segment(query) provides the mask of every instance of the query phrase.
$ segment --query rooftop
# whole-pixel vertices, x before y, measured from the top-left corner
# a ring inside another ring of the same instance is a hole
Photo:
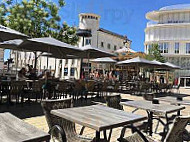
[[[179,10],[186,9],[184,10],[188,9],[189,11],[190,7],[190,4],[179,4],[177,5],[173,5],[164,7],[159,9],[160,11],[173,10]]]
[[[148,12],[146,15],[146,19],[152,20],[157,22],[159,20],[159,16],[163,14],[171,13],[176,12],[188,12],[186,11],[190,12],[190,4],[177,4],[179,5],[174,5],[163,7],[158,10]]]
[[[125,40],[127,39],[128,41],[132,41],[128,39],[127,36],[118,34],[116,33],[103,28],[99,28],[99,30],[97,30],[105,33],[110,34],[117,37],[121,38]]]

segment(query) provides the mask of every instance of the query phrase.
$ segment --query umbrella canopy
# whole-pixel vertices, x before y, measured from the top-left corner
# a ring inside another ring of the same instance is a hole
[[[84,53],[80,55],[84,58],[92,59],[95,58],[108,57],[112,57],[116,55],[113,54],[108,52],[95,47],[92,47],[91,45],[87,45],[79,48],[83,51],[84,51]]]
[[[129,65],[136,66],[134,65],[142,66],[146,66],[150,65],[151,66],[155,66],[156,64],[150,61],[143,58],[137,57],[132,59],[131,59],[118,62],[117,63],[116,65]]]
[[[114,52],[118,53],[129,52],[135,53],[137,51],[132,50],[131,48],[124,47],[121,49],[119,49]]]
[[[158,64],[157,68],[166,69],[181,69],[181,67],[168,62],[164,63],[154,60],[152,61],[154,64]]]
[[[60,41],[50,37],[45,37],[41,38],[36,38],[28,39],[22,42],[19,46],[19,48],[26,50],[33,51],[45,52],[52,53],[52,55],[56,55],[60,57],[63,57],[67,55],[67,54],[74,55],[78,55],[83,51],[78,48],[77,48],[73,46]]]
[[[79,59],[80,57],[72,55],[59,56],[51,53],[43,53],[39,56],[50,57],[50,58],[63,59]]]
[[[167,63],[162,63],[165,65],[169,67],[169,68],[176,69],[181,69],[181,67],[173,64],[169,62],[165,62]]]
[[[21,50],[21,49],[17,47],[24,41],[20,39],[15,39],[17,40],[10,40],[2,42],[0,42],[0,48],[6,49],[17,50]]]
[[[113,58],[107,57],[103,58],[99,58],[91,60],[91,62],[102,63],[116,63],[118,61],[111,59]]]
[[[5,41],[9,40],[18,39],[28,38],[28,36],[19,32],[4,26],[0,25],[0,41]]]

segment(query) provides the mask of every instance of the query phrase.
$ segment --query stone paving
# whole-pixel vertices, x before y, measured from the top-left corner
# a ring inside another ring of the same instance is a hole
[[[34,117],[23,119],[23,120],[28,123],[35,126],[40,129],[46,132],[48,132],[48,126],[46,122],[45,116],[36,116],[38,117]],[[111,142],[114,142],[118,140],[116,139],[120,136],[121,128],[115,128],[112,133],[112,135]],[[141,100],[144,99],[140,96],[132,96],[128,94],[121,94],[123,100],[124,99],[137,100]],[[95,131],[89,128],[85,128],[85,130],[83,134],[84,136],[93,137],[95,136]],[[186,106],[186,109],[182,111],[181,115],[189,115],[189,112],[190,106]],[[184,94],[190,95],[190,90],[186,89],[180,89],[180,92]],[[134,110],[134,108],[128,107],[124,107],[124,110],[130,112]],[[146,112],[141,110],[140,110],[136,112],[135,113],[143,115],[146,115]],[[79,134],[81,126],[77,125],[76,125],[76,129]],[[154,139],[160,139],[160,136],[159,136],[155,134],[153,136]],[[126,131],[126,135],[130,135],[132,133],[129,131],[130,130]],[[185,98],[185,99],[190,100],[190,96],[186,97]],[[162,129],[161,125],[158,130],[158,131],[162,130]],[[157,123],[155,121],[154,123],[154,128]],[[190,130],[190,128],[187,129]]]

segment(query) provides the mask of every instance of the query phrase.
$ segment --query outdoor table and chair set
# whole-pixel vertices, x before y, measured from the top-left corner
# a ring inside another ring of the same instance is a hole
[[[120,136],[118,136],[118,141],[123,142],[155,142],[156,140],[152,137],[153,131],[153,121],[156,120],[160,122],[163,126],[163,131],[161,134],[162,138],[161,141],[166,142],[180,142],[184,140],[184,132],[188,132],[185,129],[188,124],[190,120],[190,116],[181,116],[179,112],[185,108],[184,104],[185,105],[189,105],[190,101],[185,100],[162,98],[156,98],[152,101],[141,100],[121,102],[121,95],[110,95],[105,97],[106,104],[99,104],[81,107],[73,107],[73,98],[57,99],[52,99],[42,100],[41,103],[49,128],[49,134],[40,131],[19,119],[9,113],[1,113],[0,116],[0,137],[4,142],[9,141],[9,142],[16,141],[49,141],[50,137],[54,140],[65,142],[109,142],[111,139],[113,129],[120,127],[121,131]],[[130,112],[124,111],[123,106],[133,107],[139,109],[144,110],[148,113],[145,116]],[[83,136],[83,132],[85,131],[85,127],[91,128],[96,132],[94,138],[90,138]],[[83,126],[79,134],[76,133],[75,123]],[[125,138],[126,129],[131,129],[132,134],[126,137]],[[171,104],[159,103],[159,101],[165,101]],[[174,117],[170,117],[169,114],[173,114]],[[103,133],[103,137],[101,136],[101,132]]]

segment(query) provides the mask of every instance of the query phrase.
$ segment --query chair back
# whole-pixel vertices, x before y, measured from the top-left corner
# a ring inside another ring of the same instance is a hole
[[[123,110],[123,106],[120,104],[121,100],[121,96],[119,95],[112,95],[108,96],[105,96],[105,100],[108,107],[115,108],[116,109]]]
[[[74,125],[74,123],[71,123],[71,122],[64,119],[60,117],[58,117],[50,113],[52,109],[53,110],[60,109],[71,108],[73,106],[72,101],[72,99],[66,99],[62,100],[43,100],[41,103],[42,108],[46,118],[47,124],[48,122],[49,129],[51,129],[54,125],[58,125],[64,129],[64,128],[68,126],[67,125],[71,124],[69,125]]]
[[[176,117],[175,119],[172,127],[167,134],[165,140],[164,138],[164,142],[183,142],[183,133],[187,124],[190,120],[190,116],[179,116],[181,117]]]

